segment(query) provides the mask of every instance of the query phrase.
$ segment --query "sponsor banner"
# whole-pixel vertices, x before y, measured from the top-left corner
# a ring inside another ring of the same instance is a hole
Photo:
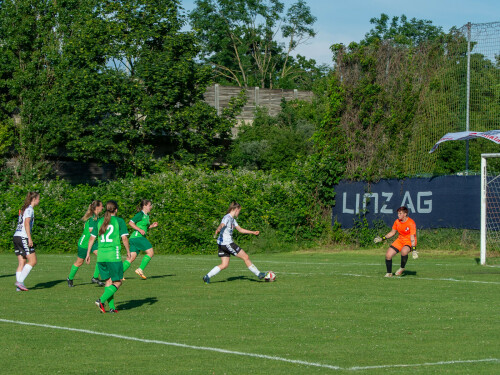
[[[467,140],[477,138],[483,138],[488,139],[500,145],[500,130],[490,130],[492,131],[480,132],[466,131],[462,132],[448,133],[443,136],[433,147],[429,152],[430,153],[434,152],[442,142],[456,140]]]
[[[413,178],[402,180],[382,180],[376,183],[356,182],[344,181],[335,186],[336,196],[336,203],[332,211],[332,224],[336,221],[341,224],[343,228],[351,228],[356,220],[365,217],[371,223],[375,220],[383,220],[388,226],[392,226],[397,217],[397,209],[401,206],[406,206],[409,211],[409,215],[416,223],[418,228],[438,228],[447,227],[469,229],[480,229],[480,176],[441,176],[432,178]]]

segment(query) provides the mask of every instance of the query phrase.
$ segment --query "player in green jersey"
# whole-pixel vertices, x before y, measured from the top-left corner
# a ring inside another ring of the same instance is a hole
[[[149,213],[152,208],[152,202],[149,200],[142,200],[137,207],[138,212],[129,222],[129,224],[134,230],[130,238],[130,245],[131,257],[124,262],[124,272],[128,269],[137,256],[140,251],[144,251],[146,253],[141,262],[140,267],[135,270],[135,273],[139,275],[143,279],[147,278],[144,273],[145,268],[154,255],[152,245],[145,237],[148,229],[154,228],[158,226],[157,222],[150,224]]]
[[[87,211],[81,220],[85,222],[82,235],[78,241],[77,259],[71,268],[69,275],[67,279],[68,287],[74,287],[73,280],[79,268],[83,263],[87,253],[87,248],[90,236],[93,229],[97,224],[98,217],[103,209],[103,203],[99,200],[94,200],[89,206]],[[99,285],[104,287],[104,283],[98,279],[99,273],[98,265],[96,264],[93,277],[92,276],[91,282]],[[92,252],[97,255],[98,242],[95,242],[92,248]]]
[[[111,200],[106,203],[106,210],[103,218],[99,219],[97,226],[94,227],[90,237],[85,262],[90,265],[90,252],[97,237],[98,239],[98,247],[97,262],[101,277],[105,282],[105,289],[102,295],[95,303],[103,314],[106,312],[104,304],[108,302],[111,314],[117,312],[114,302],[114,295],[121,285],[123,277],[123,265],[121,257],[121,241],[127,250],[127,258],[130,258],[130,252],[128,238],[128,231],[125,221],[121,218],[116,216],[118,209],[118,205],[115,201]]]

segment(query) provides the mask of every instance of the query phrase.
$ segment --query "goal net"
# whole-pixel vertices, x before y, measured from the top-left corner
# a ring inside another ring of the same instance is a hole
[[[482,265],[499,263],[500,249],[500,153],[493,154],[481,154],[481,245],[481,258],[480,260]]]

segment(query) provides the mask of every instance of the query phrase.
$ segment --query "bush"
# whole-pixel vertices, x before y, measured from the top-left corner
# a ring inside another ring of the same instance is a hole
[[[0,250],[12,250],[12,235],[15,228],[19,209],[28,190],[40,191],[41,197],[40,205],[35,210],[34,241],[39,251],[55,253],[66,252],[75,253],[76,243],[84,226],[80,220],[92,200],[99,199],[104,202],[110,199],[116,200],[119,205],[118,215],[128,221],[136,213],[135,208],[141,199],[150,199],[154,202],[150,220],[159,222],[158,228],[152,229],[148,237],[157,253],[213,253],[216,249],[213,234],[231,201],[236,200],[242,205],[243,209],[238,221],[242,227],[263,232],[257,241],[275,248],[268,251],[276,251],[278,239],[282,240],[283,247],[302,241],[310,241],[318,238],[330,224],[321,218],[321,211],[306,186],[294,181],[280,179],[276,174],[241,170],[231,170],[211,171],[187,166],[141,178],[122,179],[94,186],[84,185],[73,186],[62,180],[38,183],[31,186],[10,185],[0,196],[0,228],[5,235],[0,238]],[[235,236],[243,244],[257,240],[251,236]],[[258,251],[266,251],[261,245]]]

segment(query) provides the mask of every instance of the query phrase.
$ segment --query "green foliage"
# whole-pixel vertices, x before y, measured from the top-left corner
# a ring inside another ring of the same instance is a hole
[[[256,86],[269,88],[290,86],[290,82],[302,82],[310,85],[310,77],[320,72],[324,68],[317,68],[314,61],[303,58],[294,59],[290,54],[301,44],[316,35],[312,27],[316,20],[305,1],[299,0],[286,11],[283,3],[278,0],[263,1],[231,0],[196,0],[196,7],[189,15],[192,27],[202,44],[202,59],[213,66],[217,75],[217,82],[224,84],[228,82],[243,87]],[[275,38],[280,30],[287,44],[279,43]]]
[[[380,220],[375,220],[371,223],[369,223],[365,216],[360,215],[354,220],[354,224],[352,228],[348,230],[346,235],[348,242],[353,243],[360,247],[364,248],[369,247],[373,247],[373,241],[375,237],[384,235],[390,231],[390,228],[386,225],[384,221]]]
[[[271,173],[228,170],[213,172],[199,168],[173,166],[170,170],[143,178],[122,179],[92,187],[87,185],[71,186],[67,182],[56,180],[24,186],[13,184],[0,194],[0,228],[5,233],[13,233],[19,209],[28,190],[38,190],[41,195],[40,205],[36,208],[34,238],[39,250],[43,252],[73,252],[84,225],[80,220],[92,200],[97,199],[104,201],[115,198],[119,205],[119,215],[127,221],[135,214],[135,208],[141,199],[151,199],[154,203],[151,219],[159,222],[159,227],[151,230],[149,237],[156,251],[163,253],[213,253],[216,249],[212,236],[231,201],[237,201],[244,207],[238,221],[242,227],[262,231],[261,237],[264,243],[276,244],[280,241],[288,244],[318,239],[328,225],[321,217],[321,212],[307,186],[295,181],[282,179],[276,174]],[[11,235],[0,238],[0,249],[11,249]],[[237,240],[246,243],[248,236],[236,236]]]

